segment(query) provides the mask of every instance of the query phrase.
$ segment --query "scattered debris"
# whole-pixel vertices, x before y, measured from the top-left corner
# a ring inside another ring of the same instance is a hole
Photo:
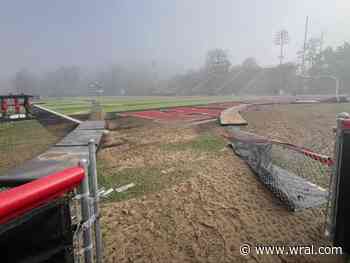
[[[111,188],[107,190],[106,191],[104,187],[103,187],[99,190],[98,195],[99,197],[104,198],[108,198],[108,197],[114,190],[115,189]]]
[[[119,193],[124,192],[131,188],[135,186],[135,184],[133,183],[129,183],[131,184],[124,185],[118,188],[115,188],[114,190]]]

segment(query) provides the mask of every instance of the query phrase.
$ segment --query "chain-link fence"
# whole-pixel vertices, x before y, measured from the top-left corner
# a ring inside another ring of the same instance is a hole
[[[81,184],[80,193],[75,195],[72,199],[72,203],[71,207],[76,210],[72,212],[72,220],[75,221],[75,226],[76,226],[73,237],[74,246],[78,248],[74,250],[74,254],[75,262],[79,263],[83,262],[88,263],[92,262],[101,263],[102,261],[102,238],[99,217],[100,219],[100,213],[99,209],[100,197],[105,193],[104,188],[98,188],[96,158],[96,147],[95,143],[92,139],[88,144],[89,152],[89,160],[87,164],[82,163],[88,176],[87,188],[84,192],[84,184]],[[79,204],[76,203],[80,201],[80,210],[79,208]]]
[[[283,202],[292,210],[295,210],[323,205],[327,200],[327,190],[329,183],[329,174],[333,161],[330,157],[313,152],[310,150],[293,145],[270,140],[253,134],[236,130],[232,130],[232,145],[235,153],[244,159],[262,182]]]
[[[91,251],[91,257],[96,260],[96,246],[93,241],[90,246],[86,247],[84,244],[84,231],[90,230],[91,236],[95,236],[95,231],[93,225],[95,221],[97,216],[94,211],[94,199],[90,197],[88,198],[89,206],[89,210],[90,218],[86,221],[82,218],[81,204],[81,200],[82,196],[75,191],[72,194],[70,201],[71,214],[73,229],[73,243],[74,251],[73,249],[74,259],[74,263],[82,263],[86,262],[85,257],[85,252]]]
[[[293,173],[294,174],[311,182],[327,190],[329,184],[331,168],[333,162],[330,156],[322,155],[324,154],[315,153],[310,150],[294,147],[290,145],[279,144],[277,143],[272,143],[271,158],[273,164]]]

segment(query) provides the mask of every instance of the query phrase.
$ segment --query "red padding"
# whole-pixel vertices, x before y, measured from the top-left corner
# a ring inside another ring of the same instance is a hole
[[[55,198],[69,191],[81,183],[84,177],[84,170],[80,167],[73,167],[47,176],[17,187],[1,192],[0,193],[0,224],[8,221]]]
[[[350,119],[346,119],[342,120],[342,128],[345,129],[350,129]]]

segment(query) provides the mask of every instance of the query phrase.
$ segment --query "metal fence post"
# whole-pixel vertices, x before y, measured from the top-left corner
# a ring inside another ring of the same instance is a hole
[[[94,208],[93,206],[95,216],[95,220],[94,224],[95,230],[95,235],[96,257],[96,261],[97,263],[101,263],[102,261],[102,241],[101,237],[100,220],[99,221],[100,215],[99,203],[98,182],[97,176],[96,157],[96,147],[95,142],[92,138],[89,142],[89,174],[91,185],[91,194],[94,201]]]
[[[81,196],[80,203],[81,201],[81,215],[83,224],[90,221],[91,220],[89,199],[90,197],[89,189],[88,168],[87,160],[83,159],[79,162],[79,166],[83,168],[85,172],[85,176],[79,188],[79,192]],[[83,244],[84,248],[83,249],[85,261],[85,263],[92,263],[93,261],[92,248],[93,248],[92,239],[92,233],[91,228],[90,226],[86,226],[84,227],[83,228]]]
[[[336,131],[334,151],[334,164],[331,171],[331,176],[329,186],[329,191],[328,204],[326,218],[326,229],[325,233],[328,238],[332,240],[334,239],[334,235],[338,205],[337,202],[339,186],[339,172],[341,164],[340,155],[341,150],[343,141],[342,134],[343,133],[342,128],[342,121],[350,116],[346,113],[341,113],[336,115]]]

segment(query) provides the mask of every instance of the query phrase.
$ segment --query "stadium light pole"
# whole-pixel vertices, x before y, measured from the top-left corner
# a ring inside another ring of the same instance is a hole
[[[289,42],[289,34],[287,30],[284,29],[279,31],[275,34],[275,38],[274,41],[275,45],[280,46],[280,54],[279,58],[280,62],[280,67],[281,85],[281,90],[284,85],[285,79],[284,81],[284,76],[282,68],[284,56],[284,48]],[[280,95],[281,93],[282,89],[281,91],[280,89]]]
[[[303,47],[302,60],[302,73],[304,76],[305,72],[305,59],[307,46],[308,36],[309,17],[308,15],[306,18],[305,24],[304,41]]]
[[[280,61],[280,65],[284,64],[283,63],[284,55],[284,46],[288,44],[289,42],[289,35],[288,31],[283,29],[283,30],[278,31],[275,35],[274,43],[279,46],[280,46],[280,55],[279,57]]]

